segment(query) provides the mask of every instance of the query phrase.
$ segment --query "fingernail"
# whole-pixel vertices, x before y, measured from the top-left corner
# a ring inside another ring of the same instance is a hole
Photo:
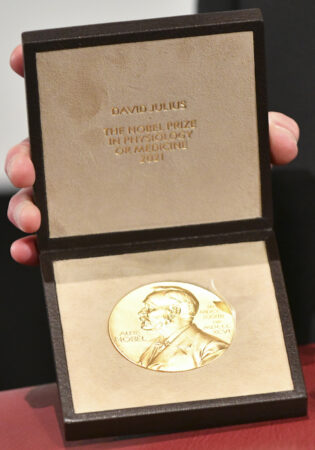
[[[7,166],[6,164],[5,170],[9,178],[11,178],[13,165],[14,165],[17,160],[21,158],[25,158],[25,155],[28,156],[28,146],[22,143],[19,144],[20,148],[19,153],[17,153],[11,157],[8,161]]]
[[[15,155],[11,157],[8,162],[5,168],[6,173],[9,178],[11,178],[12,168],[14,161],[18,155]]]
[[[21,215],[23,210],[26,205],[25,206],[25,202],[22,202],[16,206],[13,211],[13,217],[14,221],[18,227],[19,228],[21,229]]]
[[[20,144],[20,145],[24,145],[23,146],[28,148],[29,146],[29,138],[26,138],[22,140]]]
[[[10,56],[10,65],[12,66],[14,63],[15,58],[16,60],[15,52],[16,51],[13,51]]]
[[[10,63],[11,65],[14,64],[15,61],[17,56],[17,52],[18,46],[11,52],[10,57]]]
[[[277,124],[272,123],[273,126],[278,129],[279,132],[284,134],[288,137],[296,144],[297,144],[297,140],[295,136],[289,129],[284,127]]]

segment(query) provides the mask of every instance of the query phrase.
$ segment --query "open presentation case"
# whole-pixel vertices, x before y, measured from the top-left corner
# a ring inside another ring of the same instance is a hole
[[[30,32],[23,34],[26,86],[32,158],[36,169],[35,200],[42,213],[42,225],[37,238],[67,440],[110,435],[191,429],[306,414],[306,394],[273,229],[262,17],[258,10],[249,10]],[[129,361],[118,352],[109,337],[108,323],[111,312],[120,299],[139,287],[151,283],[176,281],[216,290],[235,308],[236,326],[232,344],[222,356],[195,370],[172,372],[148,370]]]

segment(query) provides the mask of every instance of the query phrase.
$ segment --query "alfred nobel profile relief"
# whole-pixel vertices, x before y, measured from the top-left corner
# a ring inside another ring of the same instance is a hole
[[[188,370],[200,367],[217,357],[227,349],[229,345],[223,341],[203,331],[193,322],[199,308],[199,303],[196,297],[188,290],[178,286],[164,286],[162,285],[155,288],[143,301],[143,307],[138,313],[142,330],[147,330],[159,332],[159,337],[154,340],[141,355],[138,364],[149,369],[161,371],[179,371]]]

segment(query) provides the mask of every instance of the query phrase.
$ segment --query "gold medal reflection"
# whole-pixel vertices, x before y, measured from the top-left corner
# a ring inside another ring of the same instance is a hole
[[[159,286],[143,300],[144,307],[138,312],[142,330],[158,331],[160,336],[152,342],[142,354],[138,362],[138,364],[149,369],[163,371],[177,371],[188,370],[200,367],[217,357],[228,348],[229,345],[218,338],[210,335],[198,328],[193,322],[199,307],[199,303],[195,296],[189,291],[180,287],[174,286]]]

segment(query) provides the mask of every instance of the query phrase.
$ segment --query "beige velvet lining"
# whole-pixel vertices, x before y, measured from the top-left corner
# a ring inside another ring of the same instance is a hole
[[[261,205],[253,42],[253,32],[234,33],[43,52],[36,55],[38,77],[50,237],[57,237],[246,219],[261,216]],[[186,139],[189,149],[164,151],[164,161],[140,164],[142,153],[115,155],[115,146],[110,146],[103,128],[155,124],[161,124],[165,128],[168,121],[197,121],[191,137]],[[157,104],[184,101],[187,108],[163,112],[152,112],[112,115],[112,107]]]
[[[75,412],[78,413],[237,396],[292,390],[293,387],[268,260],[264,242],[255,242],[151,252],[74,260],[54,261],[54,270],[72,394]],[[127,293],[144,284],[159,281],[179,281],[193,283],[210,289],[212,279],[217,289],[236,309],[236,332],[230,348],[220,357],[202,368],[182,373],[164,373],[147,370],[128,361],[117,352],[110,340],[107,329],[109,316],[115,304]]]

